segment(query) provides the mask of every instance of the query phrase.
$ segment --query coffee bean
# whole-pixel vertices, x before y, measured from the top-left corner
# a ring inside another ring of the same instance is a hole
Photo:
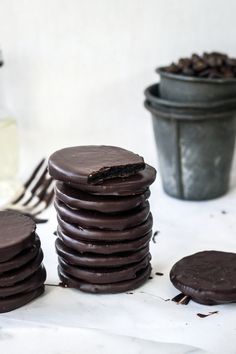
[[[184,69],[189,68],[192,64],[192,63],[191,59],[187,58],[181,58],[178,62],[178,66],[180,69]]]
[[[195,76],[195,73],[193,69],[189,67],[186,67],[182,69],[182,74],[186,76]]]
[[[221,74],[218,70],[214,69],[210,69],[209,71],[209,75],[208,78],[214,79],[223,78],[223,74]]]
[[[221,69],[221,73],[222,73],[224,78],[232,78],[234,77],[234,73],[231,68],[227,67],[222,67]]]
[[[179,73],[180,71],[179,67],[175,64],[173,62],[170,66],[166,67],[165,66],[165,71],[171,73]]]
[[[208,69],[201,71],[198,76],[204,78],[208,78],[210,73],[210,69],[208,67]]]
[[[236,59],[232,58],[227,58],[226,61],[226,65],[232,67],[236,67]]]
[[[207,64],[202,60],[200,60],[196,61],[193,65],[193,70],[196,72],[200,72],[206,69],[207,68]]]
[[[163,68],[163,71],[175,74],[197,77],[214,79],[219,78],[232,78],[236,77],[236,58],[229,58],[225,53],[215,52],[204,52],[201,56],[195,53],[194,52],[190,58],[180,58],[177,64],[173,63],[167,67]]]
[[[193,64],[194,63],[198,61],[201,60],[201,57],[197,54],[193,53],[195,54],[192,54],[191,59]]]

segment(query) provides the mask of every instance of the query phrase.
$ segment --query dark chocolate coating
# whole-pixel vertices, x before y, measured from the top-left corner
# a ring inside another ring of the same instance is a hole
[[[136,263],[142,260],[148,255],[149,251],[149,245],[139,250],[131,252],[125,252],[113,255],[102,255],[91,253],[81,253],[77,252],[72,249],[68,248],[60,239],[57,239],[55,244],[56,248],[57,254],[69,264],[76,266],[80,266],[93,268],[106,267],[113,268],[135,263]]]
[[[5,262],[12,258],[21,252],[25,249],[33,245],[35,240],[35,232],[36,226],[34,221],[30,217],[26,216],[14,211],[1,211],[0,214],[0,263]]]
[[[12,296],[17,294],[29,292],[40,287],[44,284],[46,277],[46,271],[43,265],[41,265],[35,273],[29,277],[18,283],[12,286],[6,287],[0,287],[0,301],[1,303],[1,298]]]
[[[7,297],[0,299],[0,313],[10,312],[11,311],[15,309],[23,306],[40,296],[44,291],[44,285],[43,285],[38,288],[33,290],[32,291]]]
[[[107,180],[100,184],[95,185],[89,184],[78,184],[65,180],[65,182],[74,188],[89,193],[97,195],[128,196],[145,193],[143,192],[155,181],[156,177],[156,170],[152,167],[146,164],[145,169],[132,176],[125,178],[116,178],[111,180]]]
[[[150,275],[151,271],[151,267],[149,264],[146,269],[141,270],[140,272],[136,274],[136,278],[134,279],[119,282],[110,284],[93,284],[85,282],[86,281],[79,280],[71,276],[64,272],[62,268],[58,265],[58,271],[59,277],[63,284],[71,288],[75,288],[88,293],[112,294],[130,291],[135,289],[143,285],[148,279]]]
[[[93,269],[74,266],[70,265],[63,260],[63,259],[59,257],[59,265],[62,270],[67,274],[77,279],[85,281],[89,283],[98,284],[110,284],[132,279],[136,279],[136,274],[143,269],[144,269],[149,265],[151,257],[149,253],[143,260],[138,263],[124,266],[119,268],[110,268],[112,269],[102,268]]]
[[[43,253],[41,249],[40,249],[36,257],[28,263],[21,267],[17,269],[13,270],[0,274],[0,288],[3,287],[13,286],[15,284],[22,281],[28,277],[35,273],[40,266],[43,259]]]
[[[142,157],[127,150],[118,147],[110,146],[79,146],[62,149],[53,153],[49,159],[49,174],[57,180],[66,182],[69,181],[78,184],[97,183],[106,179],[117,177],[128,176],[136,173],[145,167],[144,161]]]
[[[5,272],[19,268],[29,262],[33,259],[35,258],[39,251],[40,246],[41,244],[38,236],[36,236],[35,241],[35,243],[29,248],[27,248],[13,258],[5,262],[0,263],[0,274]]]
[[[137,207],[144,202],[150,197],[150,192],[148,188],[144,193],[130,196],[116,197],[118,196],[103,196],[90,194],[73,188],[66,184],[58,181],[55,186],[55,193],[57,198],[65,204],[72,208],[79,209],[93,210],[104,213],[113,213],[133,209]]]
[[[132,210],[118,214],[106,214],[94,211],[84,210],[75,210],[70,208],[63,203],[56,199],[54,204],[57,212],[62,219],[70,223],[77,224],[82,227],[87,228],[96,228],[110,230],[124,230],[138,225],[144,222],[148,217],[150,211],[150,207],[148,201],[145,202],[144,205]]]
[[[120,231],[107,230],[97,229],[91,229],[83,228],[74,224],[68,223],[61,219],[59,215],[57,215],[58,223],[62,231],[69,236],[77,240],[81,240],[107,241],[125,241],[139,238],[146,234],[152,230],[153,222],[152,214],[150,213],[146,221],[143,223],[135,227]]]
[[[184,294],[190,296],[193,301],[203,304],[208,305],[236,302],[236,253],[232,253],[216,251],[204,251],[183,258],[174,265],[170,273],[170,278],[174,286]]]
[[[150,232],[138,239],[120,242],[115,242],[111,243],[105,242],[96,242],[92,241],[76,240],[67,235],[61,230],[58,225],[57,233],[58,231],[58,236],[63,242],[66,246],[73,249],[78,252],[82,253],[85,252],[89,253],[108,254],[112,254],[131,251],[138,250],[145,247],[149,244],[150,239],[152,235],[152,232]]]

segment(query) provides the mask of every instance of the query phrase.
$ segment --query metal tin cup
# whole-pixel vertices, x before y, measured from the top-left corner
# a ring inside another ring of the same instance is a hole
[[[151,112],[155,137],[159,159],[160,169],[164,190],[170,196],[186,200],[206,200],[216,198],[223,195],[228,191],[230,174],[234,150],[236,133],[235,114],[234,110],[222,110],[218,113],[217,111],[203,111],[205,110],[186,112],[182,109],[175,109],[172,107],[164,107],[155,103],[155,107],[150,101],[146,100],[145,107]]]
[[[145,89],[144,94],[147,100],[151,102],[152,106],[158,105],[157,107],[177,110],[179,112],[183,111],[184,114],[192,112],[197,113],[203,112],[201,113],[213,112],[213,111],[217,112],[235,109],[236,105],[236,96],[230,99],[218,100],[211,102],[183,102],[166,100],[160,96],[160,83],[155,83]]]
[[[155,71],[160,74],[160,97],[167,100],[171,100],[179,102],[214,102],[212,101],[234,98],[236,97],[236,78],[218,79],[202,78],[196,77],[192,77],[176,74],[165,72],[163,68],[159,68]]]

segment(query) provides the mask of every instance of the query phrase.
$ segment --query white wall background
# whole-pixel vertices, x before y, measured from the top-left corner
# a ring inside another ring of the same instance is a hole
[[[236,56],[236,28],[235,23],[236,1],[207,0],[33,0],[0,0],[0,45],[3,50],[5,62],[4,77],[9,106],[19,121],[22,129],[40,133],[42,138],[34,142],[43,146],[52,138],[56,145],[60,145],[59,140],[67,144],[102,143],[123,145],[131,148],[140,141],[139,148],[149,145],[153,149],[152,127],[148,112],[143,108],[143,89],[157,79],[154,69],[158,66],[194,52],[217,50],[224,51]]]

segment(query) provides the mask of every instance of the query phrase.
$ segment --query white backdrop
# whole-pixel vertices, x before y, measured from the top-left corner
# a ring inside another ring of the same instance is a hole
[[[40,133],[42,138],[33,143],[52,148],[62,145],[68,145],[86,143],[99,143],[123,145],[132,149],[140,141],[139,148],[142,153],[142,145],[150,145],[150,152],[154,146],[151,123],[148,112],[143,108],[143,91],[146,86],[158,80],[154,70],[158,66],[194,52],[217,50],[224,51],[236,56],[236,29],[235,23],[236,2],[232,0],[225,1],[219,0],[42,0],[0,0],[0,45],[3,51],[6,64],[4,71],[4,77],[9,106],[18,120],[22,129]]]

